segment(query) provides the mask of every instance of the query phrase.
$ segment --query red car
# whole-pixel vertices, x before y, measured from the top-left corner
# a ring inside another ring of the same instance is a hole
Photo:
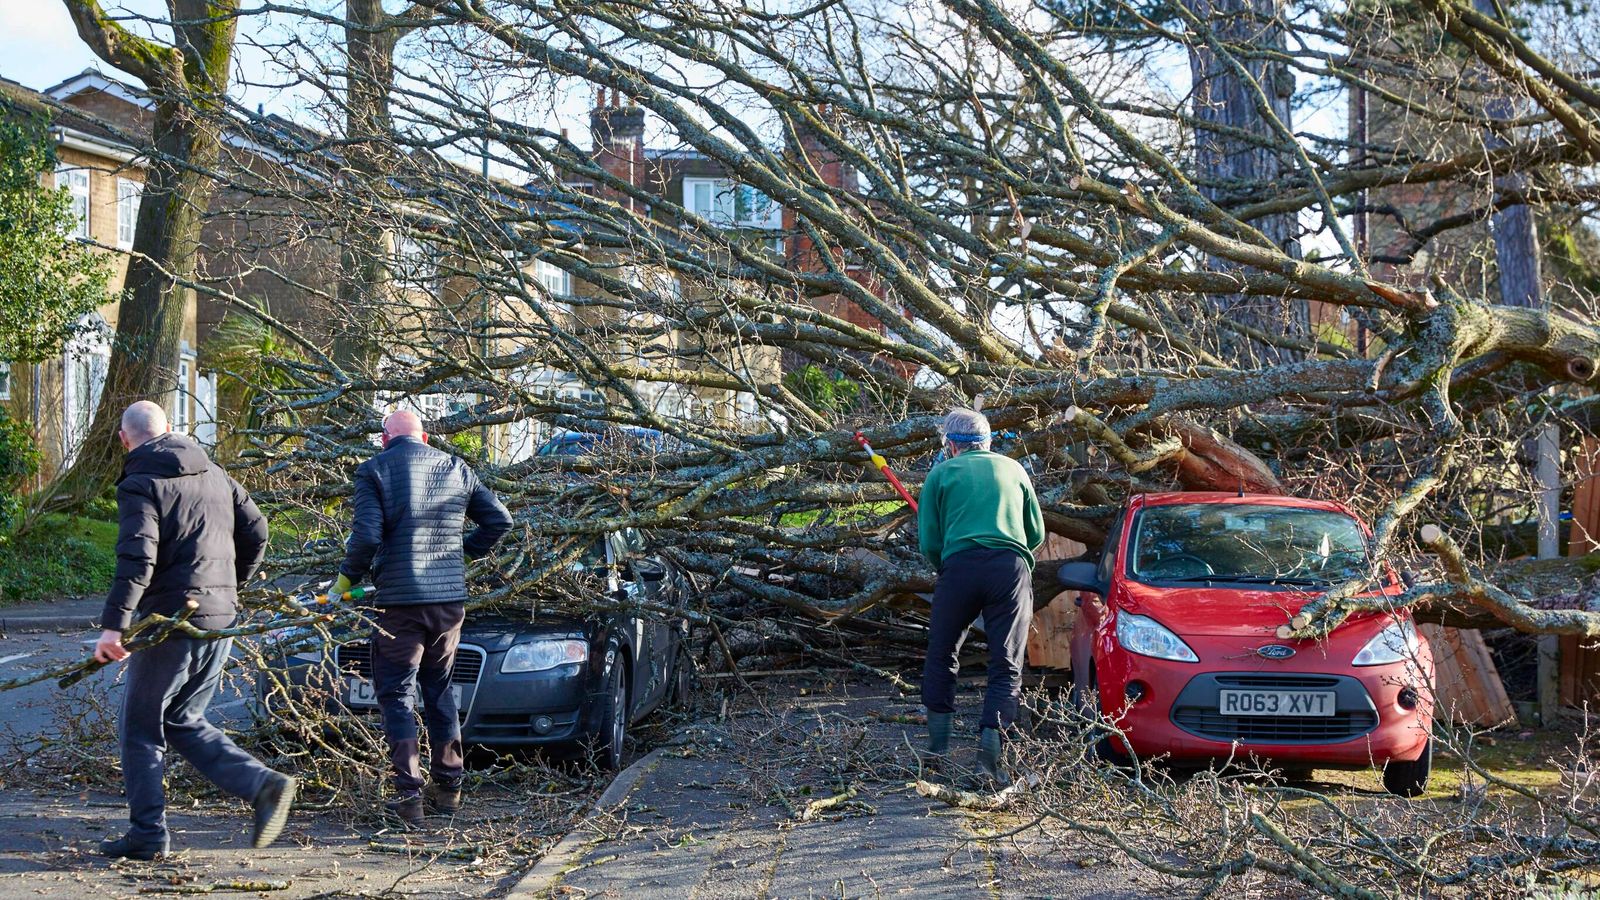
[[[1116,517],[1099,563],[1076,561],[1065,564],[1058,575],[1063,586],[1081,591],[1072,647],[1075,699],[1121,729],[1138,757],[1164,757],[1176,763],[1259,757],[1287,769],[1383,767],[1383,783],[1390,792],[1411,797],[1424,792],[1431,770],[1432,654],[1406,611],[1354,615],[1323,640],[1279,640],[1277,630],[1321,591],[1372,569],[1369,528],[1337,503],[1274,496],[1215,493],[1160,493],[1134,496]],[[1397,594],[1403,588],[1386,564],[1372,593]],[[1113,735],[1102,747],[1114,755],[1123,745]]]

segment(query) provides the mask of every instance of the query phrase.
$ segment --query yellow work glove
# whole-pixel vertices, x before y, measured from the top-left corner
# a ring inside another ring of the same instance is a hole
[[[329,589],[327,597],[330,601],[341,599],[352,589],[352,583],[348,577],[341,573],[337,577],[334,583]]]

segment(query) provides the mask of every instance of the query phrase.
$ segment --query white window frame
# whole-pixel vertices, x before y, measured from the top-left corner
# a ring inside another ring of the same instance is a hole
[[[192,421],[192,392],[190,388],[190,379],[193,368],[194,353],[185,351],[181,357],[178,368],[178,379],[173,401],[173,414],[171,420],[173,430],[188,434]]]
[[[63,468],[71,465],[85,439],[104,388],[110,360],[110,327],[98,313],[90,313],[79,320],[78,334],[67,344],[61,360],[63,369],[62,411],[63,415],[61,432]]]
[[[438,275],[438,266],[428,246],[407,234],[399,234],[395,240],[395,256],[391,271],[397,281],[411,287],[423,289],[429,289]]]
[[[535,263],[535,275],[540,284],[556,299],[563,300],[572,296],[572,276],[570,272],[560,268],[545,259],[537,259]]]
[[[748,185],[738,184],[729,178],[687,177],[683,179],[683,207],[716,225],[773,230],[782,228],[782,207],[758,190]]]
[[[88,168],[63,163],[58,165],[54,175],[56,188],[68,190],[71,200],[71,207],[77,221],[76,227],[68,232],[68,236],[82,240],[89,240],[91,236],[90,225],[91,178]]]
[[[196,375],[195,394],[195,415],[192,435],[204,445],[215,446],[218,437],[217,416],[217,393],[218,381],[217,372],[201,372]]]
[[[132,248],[134,240],[143,187],[141,182],[119,177],[116,181],[117,185],[117,245],[120,249],[127,250]]]
[[[12,397],[12,366],[10,362],[4,361],[0,361],[0,400],[10,400]]]

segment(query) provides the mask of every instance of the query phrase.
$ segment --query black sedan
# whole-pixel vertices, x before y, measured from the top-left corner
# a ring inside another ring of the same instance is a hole
[[[582,617],[540,615],[531,620],[493,612],[468,614],[452,675],[466,744],[500,749],[564,744],[589,746],[597,763],[609,769],[620,768],[626,729],[664,705],[687,700],[694,672],[684,644],[688,621],[645,609],[681,608],[693,590],[688,577],[662,555],[652,552],[639,533],[629,528],[598,539],[573,567],[601,604],[618,611]],[[361,635],[335,644],[329,654],[319,645],[307,646],[305,635],[280,635],[273,643],[283,651],[268,654],[272,670],[258,680],[262,708],[274,709],[275,684],[299,691],[314,685],[328,692],[330,707],[358,712],[377,711],[371,679],[371,644]]]

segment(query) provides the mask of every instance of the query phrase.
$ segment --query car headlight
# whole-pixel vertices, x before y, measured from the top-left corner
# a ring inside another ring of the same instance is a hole
[[[513,645],[503,658],[500,669],[501,673],[516,673],[548,670],[562,665],[585,662],[589,648],[584,640],[535,640]]]
[[[1420,648],[1420,640],[1410,618],[1391,623],[1376,635],[1357,653],[1352,662],[1353,666],[1365,666],[1391,664],[1414,658]]]
[[[1190,647],[1171,631],[1152,618],[1122,611],[1117,617],[1116,634],[1118,644],[1131,652],[1156,658],[1188,662],[1199,662],[1198,657]]]

